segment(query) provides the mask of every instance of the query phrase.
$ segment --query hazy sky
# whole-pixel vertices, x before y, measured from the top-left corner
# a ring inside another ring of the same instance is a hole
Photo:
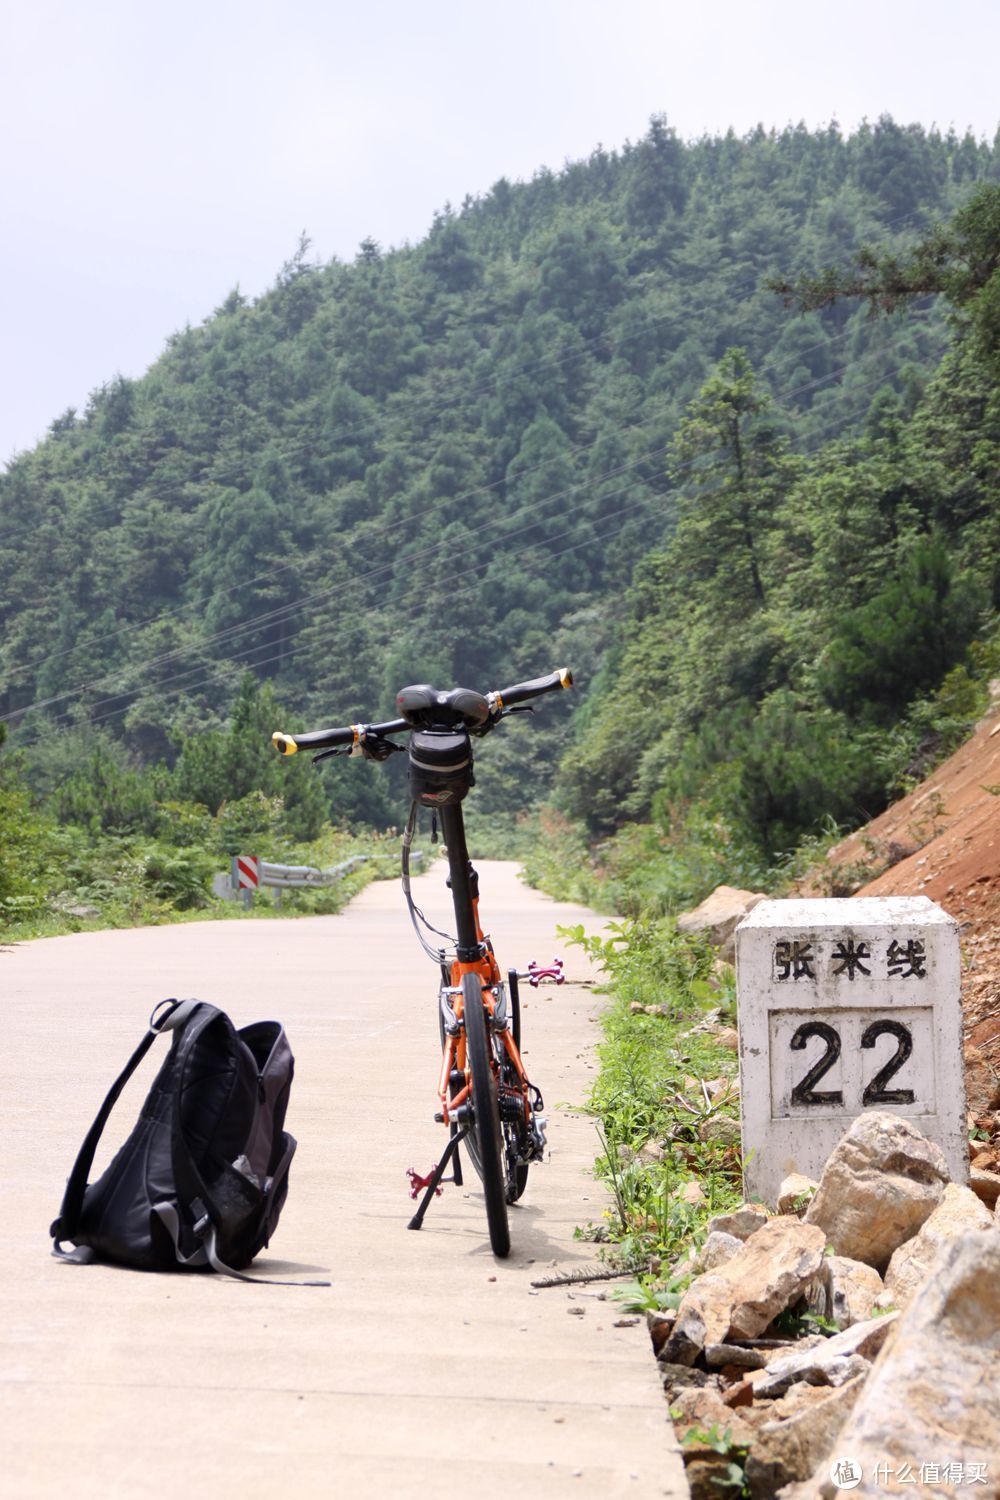
[[[1000,120],[1000,0],[841,0],[823,6],[803,0],[685,0],[509,0],[487,6],[472,0],[360,3],[355,0],[177,0],[158,6],[127,0],[8,0],[0,26],[0,329],[0,463],[36,440],[55,416],[119,372],[137,376],[157,357],[172,330],[205,318],[235,284],[254,296],[268,286],[306,228],[318,258],[351,258],[367,234],[387,246],[422,237],[436,208],[488,189],[498,177],[520,178],[644,134],[651,114],[663,112],[682,136],[803,120],[812,127],[836,118],[845,129],[882,114],[992,137]]]

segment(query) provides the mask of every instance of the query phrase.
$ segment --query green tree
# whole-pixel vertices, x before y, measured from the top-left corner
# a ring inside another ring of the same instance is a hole
[[[766,606],[765,559],[775,506],[790,473],[785,442],[776,429],[763,420],[771,402],[758,383],[745,350],[730,349],[687,410],[671,448],[672,474],[681,485],[678,524],[670,552],[681,576],[695,585],[716,581],[730,597],[753,609]]]
[[[904,559],[900,572],[866,602],[842,615],[820,665],[819,686],[826,700],[852,718],[887,723],[896,718],[915,697],[937,685],[960,658],[982,622],[987,599],[975,579],[957,575],[941,536],[921,538]]]
[[[328,818],[328,808],[319,782],[308,761],[283,762],[271,745],[271,735],[277,728],[290,728],[275,701],[272,684],[262,684],[250,673],[244,674],[226,730],[210,730],[186,740],[173,775],[173,793],[179,799],[201,803],[215,814],[225,804],[259,794],[267,798],[280,798],[285,806],[285,828],[294,839],[316,838]]]
[[[625,211],[629,224],[644,235],[651,236],[662,230],[666,222],[683,211],[687,197],[686,176],[687,172],[686,151],[662,115],[652,117],[647,135],[631,154],[625,196]]]
[[[6,919],[38,909],[44,902],[47,890],[47,829],[16,766],[2,748],[7,736],[6,725],[0,723],[0,929]]]
[[[792,281],[777,277],[770,284],[785,298],[786,304],[806,310],[829,307],[845,298],[860,298],[875,313],[891,313],[919,298],[941,293],[958,310],[960,325],[981,356],[995,364],[1000,358],[1000,184],[984,184],[976,189],[948,223],[939,225],[904,254],[866,246],[859,251],[852,270],[830,269]]]

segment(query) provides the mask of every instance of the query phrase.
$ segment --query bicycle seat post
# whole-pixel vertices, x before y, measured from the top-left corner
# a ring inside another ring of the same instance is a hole
[[[462,807],[459,805],[440,807],[441,825],[449,862],[449,884],[451,889],[457,928],[457,958],[464,963],[474,963],[483,957],[483,945],[480,941],[476,925],[474,902],[478,896],[478,876],[471,863],[466,840]]]

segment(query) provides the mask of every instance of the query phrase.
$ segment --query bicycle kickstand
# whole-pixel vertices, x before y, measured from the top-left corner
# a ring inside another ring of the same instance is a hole
[[[453,1155],[455,1159],[455,1171],[453,1177],[447,1180],[461,1185],[461,1178],[457,1152],[458,1145],[468,1133],[468,1126],[458,1130],[451,1137],[435,1169],[426,1182],[426,1189],[416,1212],[406,1227],[411,1230],[419,1230],[422,1226],[423,1219],[432,1197],[440,1191],[439,1186],[446,1168]]]

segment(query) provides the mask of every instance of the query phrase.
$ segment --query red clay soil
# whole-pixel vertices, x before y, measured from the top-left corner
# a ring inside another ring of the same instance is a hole
[[[826,869],[810,888],[836,894],[881,895],[927,895],[958,920],[961,936],[963,960],[962,999],[966,1041],[966,1065],[970,1113],[982,1121],[978,1129],[997,1139],[1000,1133],[1000,1003],[1000,704],[995,696],[992,709],[971,738],[909,795],[836,846],[829,854]]]

